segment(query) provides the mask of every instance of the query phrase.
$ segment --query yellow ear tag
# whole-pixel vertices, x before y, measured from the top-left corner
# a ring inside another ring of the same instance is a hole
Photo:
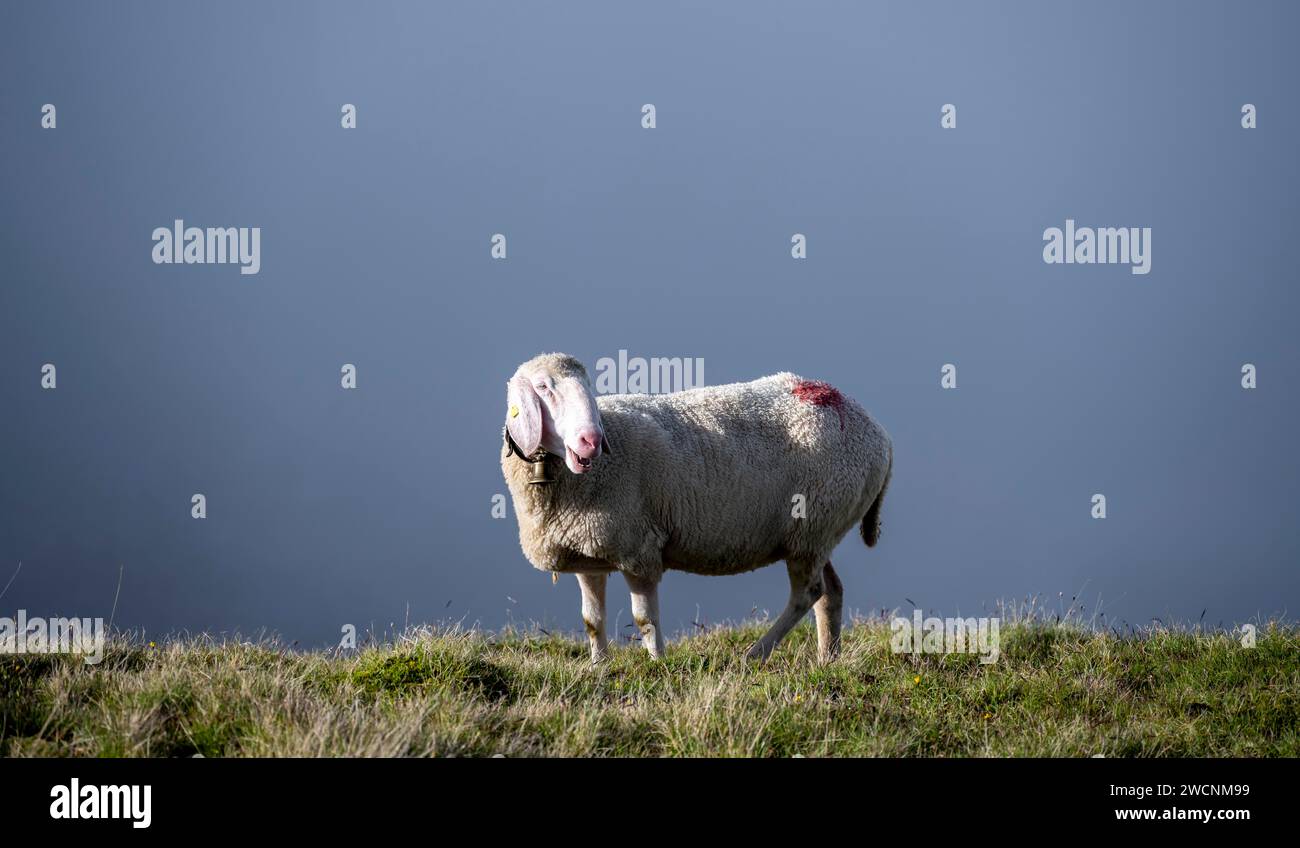
[[[511,405],[509,409],[509,415],[513,418],[519,416],[519,410],[517,406]]]

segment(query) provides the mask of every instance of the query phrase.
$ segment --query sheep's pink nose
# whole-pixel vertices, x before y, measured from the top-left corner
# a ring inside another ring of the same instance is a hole
[[[578,431],[575,436],[576,443],[575,452],[583,458],[592,458],[598,454],[601,442],[601,432],[594,428],[585,428]]]

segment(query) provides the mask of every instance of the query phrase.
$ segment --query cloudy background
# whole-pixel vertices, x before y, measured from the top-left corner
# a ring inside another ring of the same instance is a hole
[[[1297,289],[1296,8],[1293,4],[1132,3],[653,4],[8,3],[0,17],[0,582],[21,568],[0,604],[6,614],[108,616],[122,572],[116,624],[160,635],[171,631],[274,632],[307,645],[334,644],[346,622],[365,630],[444,620],[578,629],[578,591],[571,576],[554,585],[521,557],[514,518],[493,520],[506,377],[540,350],[564,350],[593,365],[600,356],[702,356],[710,384],[788,370],[833,383],[874,412],[895,438],[896,462],[881,545],[868,551],[853,533],[835,554],[849,606],[977,614],[1002,600],[1075,596],[1117,624],[1158,618],[1228,624],[1300,608]],[[781,566],[727,579],[669,574],[663,589],[665,625],[676,630],[783,606],[788,585]],[[153,265],[150,233],[179,217],[194,226],[261,226],[261,274],[241,277],[237,267]],[[1151,226],[1153,267],[1044,265],[1041,233],[1070,217],[1083,226]],[[613,583],[610,615],[629,623],[627,595]],[[508,235],[509,259],[489,259],[490,236]],[[339,388],[341,364],[358,365],[359,389]],[[790,259],[790,235],[808,235],[809,259]],[[359,128],[339,128],[341,104],[357,104]],[[1240,388],[1242,363],[1258,365],[1259,389]],[[1258,106],[1259,129],[1240,128],[1241,104]],[[939,389],[942,364],[958,366],[958,389]],[[942,104],[957,105],[958,129],[939,129]],[[40,129],[41,104],[57,105],[58,129]],[[208,519],[190,518],[192,493],[207,494]],[[40,389],[40,367],[57,364],[58,389]],[[658,128],[641,129],[641,104],[657,105]],[[1089,517],[1096,492],[1108,497],[1108,519]]]

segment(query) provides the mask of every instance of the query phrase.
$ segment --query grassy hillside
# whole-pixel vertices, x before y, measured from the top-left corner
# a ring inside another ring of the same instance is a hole
[[[877,620],[846,629],[844,656],[830,667],[815,664],[815,637],[805,623],[763,667],[745,662],[744,649],[762,632],[759,624],[723,629],[672,643],[666,661],[654,665],[637,645],[622,645],[608,664],[592,669],[578,641],[542,635],[420,632],[346,656],[291,652],[270,644],[181,640],[156,645],[117,640],[97,667],[72,657],[0,656],[0,753],[12,756],[274,756],[278,755],[845,756],[1140,756],[1300,756],[1300,630],[1290,625],[1261,626],[1256,648],[1244,648],[1230,635],[1158,630],[1123,636],[1043,623],[1003,624],[1001,661],[985,667],[972,655],[914,657],[890,653],[888,626]]]

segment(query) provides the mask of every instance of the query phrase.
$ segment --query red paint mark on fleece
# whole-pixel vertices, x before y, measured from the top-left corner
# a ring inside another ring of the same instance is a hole
[[[818,381],[803,380],[795,383],[792,389],[792,394],[800,401],[818,406],[834,408],[839,415],[841,432],[844,428],[844,409],[845,399],[841,392],[826,382]]]

